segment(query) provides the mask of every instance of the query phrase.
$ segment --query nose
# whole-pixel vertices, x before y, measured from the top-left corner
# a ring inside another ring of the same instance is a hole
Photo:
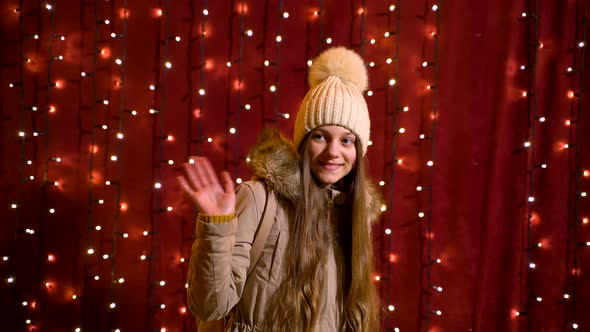
[[[327,154],[332,157],[337,157],[339,153],[339,149],[338,142],[332,141],[327,144],[326,151]]]

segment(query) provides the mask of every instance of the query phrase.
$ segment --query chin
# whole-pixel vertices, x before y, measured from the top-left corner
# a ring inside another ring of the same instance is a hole
[[[321,175],[316,177],[317,180],[320,184],[325,186],[330,185],[336,183],[342,179],[342,177],[335,176],[331,175]]]

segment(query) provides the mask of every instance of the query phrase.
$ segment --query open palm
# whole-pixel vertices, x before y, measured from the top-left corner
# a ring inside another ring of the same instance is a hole
[[[201,157],[193,157],[194,163],[185,163],[183,166],[183,175],[177,177],[179,183],[185,192],[200,211],[202,213],[210,215],[227,215],[235,212],[235,199],[234,185],[228,173],[222,171],[221,178],[221,182],[214,171],[210,162],[207,158]]]

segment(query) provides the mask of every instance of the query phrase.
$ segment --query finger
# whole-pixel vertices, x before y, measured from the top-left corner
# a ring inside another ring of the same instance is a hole
[[[193,167],[196,178],[201,188],[209,186],[210,182],[206,175],[204,158],[200,157],[197,157],[193,166]]]
[[[220,186],[220,184],[219,179],[214,171],[212,166],[208,158],[203,158],[203,174],[207,179],[209,184]]]
[[[230,194],[235,192],[235,189],[234,184],[228,172],[225,171],[221,173],[222,181],[224,189],[224,191],[226,194]]]
[[[202,187],[202,183],[200,183],[195,171],[194,166],[194,164],[190,163],[187,163],[183,164],[183,172],[185,176],[185,180],[186,180],[193,191],[196,191],[198,187]]]
[[[184,176],[176,176],[177,180],[184,192],[192,198],[192,196],[194,192],[193,190],[187,181]]]

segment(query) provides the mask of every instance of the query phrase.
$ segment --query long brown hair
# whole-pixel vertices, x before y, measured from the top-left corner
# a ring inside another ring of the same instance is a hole
[[[331,224],[327,222],[328,213],[327,190],[318,185],[311,173],[309,147],[310,135],[308,134],[302,142],[299,149],[302,171],[302,196],[295,202],[289,219],[290,237],[285,253],[284,266],[284,279],[268,305],[264,331],[312,331],[318,322],[322,304],[321,291],[327,276],[324,267],[334,236]],[[372,279],[373,265],[373,250],[366,192],[368,186],[365,171],[365,164],[359,139],[355,140],[357,156],[354,168],[342,181],[348,194],[347,204],[352,211],[343,214],[348,220],[341,221],[340,233],[345,239],[342,244],[346,267],[346,276],[341,276],[345,282],[342,323],[346,331],[370,332],[379,330],[379,298]]]

